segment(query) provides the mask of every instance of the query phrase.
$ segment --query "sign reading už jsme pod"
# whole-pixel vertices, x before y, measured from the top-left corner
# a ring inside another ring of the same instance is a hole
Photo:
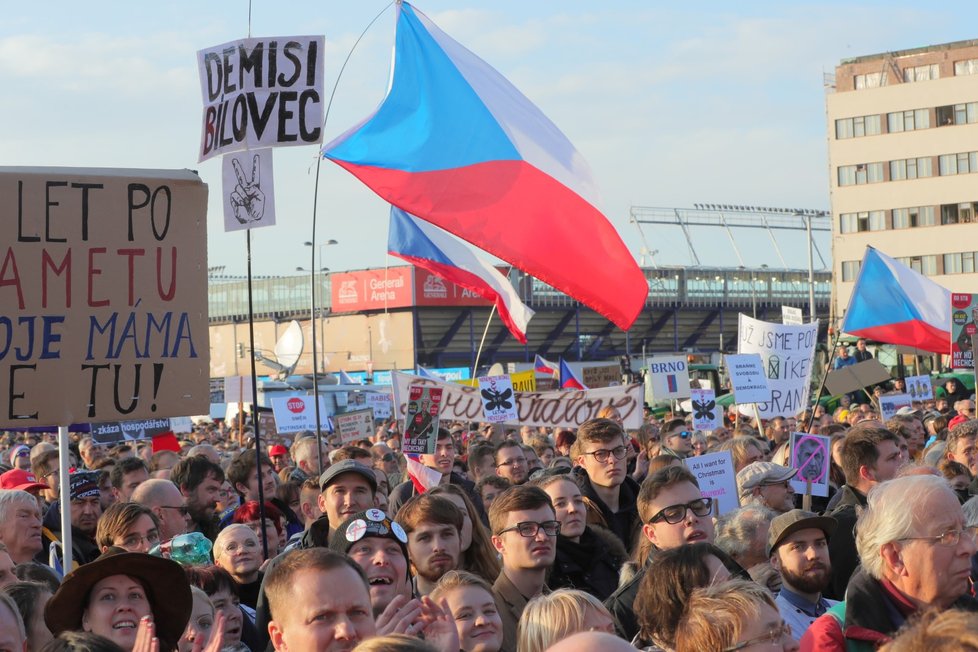
[[[740,506],[731,452],[726,450],[721,452],[706,454],[685,459],[684,463],[692,474],[697,478],[702,496],[706,498],[714,499],[718,507],[718,513],[711,515],[716,516],[735,510]]]
[[[208,406],[208,346],[206,261],[206,186],[191,171],[51,168],[0,168],[0,428],[156,418],[204,413]]]
[[[262,147],[315,144],[321,142],[323,118],[323,74],[324,36],[257,37],[233,41],[198,51],[197,55],[202,97],[204,105],[199,158],[200,162],[219,154]]]
[[[768,380],[764,373],[760,354],[753,354],[726,354],[724,358],[735,400],[738,404],[764,402],[770,399],[771,391],[768,385]]]
[[[368,438],[373,434],[373,428],[374,414],[372,408],[350,411],[335,415],[333,419],[336,430],[340,438],[341,443],[348,444]]]
[[[800,325],[788,325],[765,322],[740,314],[738,353],[755,353],[761,356],[764,372],[770,392],[769,399],[757,401],[760,416],[765,419],[777,416],[792,416],[809,403],[810,391],[809,383],[814,352],[817,343],[818,321]],[[738,396],[738,403],[747,403]]]
[[[300,432],[306,430],[316,431],[316,418],[314,396],[293,396],[271,398],[272,408],[278,433]],[[319,396],[320,424],[325,428],[328,414],[326,410],[325,397]]]
[[[685,356],[657,355],[647,359],[647,368],[653,395],[656,400],[664,400],[680,398],[686,398],[690,396],[690,389],[688,365]]]
[[[511,422],[523,425],[576,428],[589,419],[595,418],[603,407],[614,407],[622,417],[625,429],[637,429],[642,424],[643,408],[643,386],[639,384],[632,385],[575,391],[524,392],[516,391],[514,395],[517,404],[518,420]],[[450,421],[477,421],[482,419],[482,401],[477,388],[427,379],[399,372],[392,372],[392,387],[397,414],[401,419],[407,414],[409,390],[414,384],[441,388],[443,392],[441,418]]]
[[[408,399],[405,414],[405,427],[402,445],[402,452],[417,454],[433,454],[435,450],[444,390],[441,386],[430,386],[419,383],[411,385],[406,393]],[[392,376],[398,373],[393,371]]]

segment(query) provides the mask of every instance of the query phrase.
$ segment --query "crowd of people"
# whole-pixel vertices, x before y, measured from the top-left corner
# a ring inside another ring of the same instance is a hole
[[[205,421],[168,447],[149,440],[105,445],[82,433],[72,434],[68,497],[60,495],[59,454],[53,435],[11,431],[0,438],[0,650],[308,652],[326,650],[512,652],[631,650],[690,652],[737,650],[978,650],[978,605],[972,583],[978,575],[978,429],[973,398],[948,385],[955,398],[917,402],[883,423],[873,403],[815,406],[793,416],[746,422],[733,409],[723,427],[707,432],[693,430],[689,415],[645,411],[639,429],[625,429],[621,415],[611,407],[574,429],[441,422],[432,453],[419,458],[441,481],[427,485],[409,470],[397,421],[378,422],[373,438],[345,443],[306,432],[294,437],[262,436],[256,448],[251,428]],[[792,491],[791,432],[810,432],[830,438],[829,497],[804,497]],[[705,495],[685,459],[729,450],[741,506],[720,515],[717,500]],[[71,563],[66,568],[61,525],[64,510],[70,515]]]

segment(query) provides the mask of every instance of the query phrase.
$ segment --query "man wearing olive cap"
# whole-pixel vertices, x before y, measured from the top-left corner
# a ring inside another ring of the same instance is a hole
[[[832,570],[828,550],[828,540],[836,528],[836,521],[829,517],[821,517],[806,511],[795,509],[773,518],[770,528],[767,548],[771,566],[781,574],[782,588],[775,601],[783,620],[791,626],[793,638],[798,641],[814,620],[837,603],[822,596],[822,591],[829,585]]]

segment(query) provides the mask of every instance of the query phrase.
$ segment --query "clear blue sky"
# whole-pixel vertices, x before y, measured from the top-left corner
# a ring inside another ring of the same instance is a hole
[[[641,241],[627,217],[631,205],[691,207],[694,202],[829,208],[823,78],[843,58],[978,37],[978,6],[973,2],[702,2],[679,7],[673,3],[432,0],[415,4],[443,29],[506,75],[563,130],[591,165],[603,198],[603,209],[637,258]],[[219,196],[221,168],[217,159],[197,165],[201,108],[195,51],[248,35],[247,1],[165,2],[17,3],[5,7],[0,32],[0,165],[196,168],[212,189],[208,220],[210,265],[226,265],[228,273],[244,273],[244,234],[224,234]],[[336,271],[385,264],[388,206],[335,165],[324,161],[320,181],[320,241],[333,237],[341,243],[328,249],[327,265]],[[275,150],[278,227],[254,231],[255,274],[284,274],[306,264],[317,148],[304,147]],[[357,35],[388,2],[377,0],[313,2],[254,1],[251,32],[258,37],[325,33],[327,94]],[[391,7],[369,32],[355,52],[338,90],[326,132],[328,140],[367,115],[382,98],[387,81],[394,12]],[[646,236],[660,264],[689,262],[678,232],[647,230]],[[720,233],[701,246],[717,253],[709,262],[737,265]],[[764,239],[744,246],[754,262],[780,266]]]

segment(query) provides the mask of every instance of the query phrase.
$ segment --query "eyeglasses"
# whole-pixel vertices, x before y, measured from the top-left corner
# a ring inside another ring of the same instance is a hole
[[[978,527],[964,527],[966,528],[948,530],[941,534],[935,536],[913,537],[903,537],[900,541],[914,540],[918,540],[934,542],[940,545],[951,547],[958,545],[962,537],[965,536],[974,544],[978,538]]]
[[[127,536],[123,539],[122,546],[127,548],[136,547],[142,542],[145,541],[151,548],[160,542],[160,537],[157,530],[151,530],[145,537],[135,533]]]
[[[765,486],[769,487],[774,486],[779,486],[786,489],[790,488],[790,481],[788,480],[777,482],[760,482],[761,486]]]
[[[781,625],[772,629],[765,634],[736,644],[730,647],[724,648],[722,652],[732,652],[746,648],[759,643],[765,643],[774,644],[778,643],[786,637],[791,637],[791,627],[786,623],[782,623]]]
[[[21,449],[17,452],[16,456],[19,457],[28,457],[30,454],[30,450]]]
[[[187,516],[190,512],[189,507],[184,505],[178,506],[167,506],[163,505],[158,507],[162,509],[174,509],[179,511],[182,516]]]
[[[608,461],[610,456],[614,456],[616,460],[622,459],[626,456],[627,450],[625,446],[619,446],[612,449],[601,449],[583,454],[586,455],[592,455],[600,464]]]
[[[496,465],[497,467],[510,466],[517,466],[524,465],[528,462],[525,457],[520,458],[516,458],[502,462]]]
[[[528,538],[536,537],[541,528],[547,536],[554,537],[559,534],[561,526],[560,522],[555,520],[540,522],[521,522],[512,527],[501,530],[498,534],[499,535],[512,531],[518,531],[521,536]]]
[[[684,430],[685,431],[675,432],[668,435],[667,434],[667,438],[675,437],[679,437],[682,439],[688,439],[693,435],[692,431],[688,431]]]
[[[649,523],[655,523],[664,520],[670,524],[676,524],[680,522],[685,518],[687,511],[691,511],[698,517],[704,517],[712,513],[712,502],[710,499],[702,498],[685,504],[680,504],[668,506],[656,513],[649,521]]]

